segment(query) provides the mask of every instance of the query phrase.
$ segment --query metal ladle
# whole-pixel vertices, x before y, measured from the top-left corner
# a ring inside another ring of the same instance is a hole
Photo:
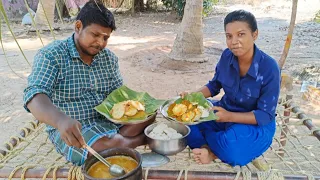
[[[88,151],[104,164],[109,167],[109,171],[112,176],[117,177],[125,175],[125,173],[124,169],[120,166],[116,164],[111,164],[107,161],[93,149],[89,146],[87,145],[83,145],[83,148],[87,149]]]

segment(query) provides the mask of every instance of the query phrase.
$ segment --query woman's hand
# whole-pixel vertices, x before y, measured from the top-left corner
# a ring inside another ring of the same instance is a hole
[[[216,111],[215,114],[217,116],[218,116],[217,120],[215,121],[220,122],[231,122],[231,118],[232,112],[228,111],[221,107],[215,106],[211,108],[212,110]]]
[[[188,92],[184,91],[185,92],[182,92],[178,95],[183,99],[186,95],[190,94]]]

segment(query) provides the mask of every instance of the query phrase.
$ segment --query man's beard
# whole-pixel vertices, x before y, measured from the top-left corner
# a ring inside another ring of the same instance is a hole
[[[102,49],[100,48],[99,47],[100,51],[99,49],[98,53],[93,54],[86,50],[87,49],[82,47],[80,42],[79,41],[78,39],[77,42],[77,43],[82,53],[89,56],[93,56],[92,57],[98,54]]]
[[[93,54],[88,51],[80,45],[80,48],[83,53],[90,56],[94,56],[98,54],[101,50],[101,48],[98,53]]]

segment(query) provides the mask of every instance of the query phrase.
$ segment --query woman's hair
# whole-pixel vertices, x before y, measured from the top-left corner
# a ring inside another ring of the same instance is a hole
[[[83,26],[83,28],[92,24],[96,24],[101,25],[101,26],[110,28],[113,30],[115,30],[116,29],[114,16],[113,15],[99,0],[91,0],[85,4],[77,16],[77,20],[79,20],[82,22]]]
[[[230,23],[237,21],[246,22],[249,26],[249,27],[253,33],[254,32],[259,28],[257,28],[257,24],[255,16],[251,13],[247,11],[243,10],[237,10],[230,13],[225,17],[224,22],[224,28],[226,31],[226,26],[229,22]]]

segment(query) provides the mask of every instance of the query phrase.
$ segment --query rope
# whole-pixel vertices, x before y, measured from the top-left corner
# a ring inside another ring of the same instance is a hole
[[[314,133],[317,133],[315,132],[320,131],[320,128],[315,128],[311,130],[311,133],[314,137]]]
[[[44,174],[42,180],[45,180],[52,169],[52,167],[49,167]]]
[[[308,178],[308,180],[315,180],[314,176],[312,174],[306,173],[306,174]]]
[[[26,166],[28,167],[24,167],[21,174],[21,180],[25,180],[25,174],[28,169],[36,167],[34,166]]]
[[[6,145],[10,147],[6,149],[10,150],[9,151],[13,149],[14,148],[12,144],[9,142],[5,142]]]
[[[76,168],[73,166],[69,169],[68,176],[68,180],[74,180],[74,178],[73,173],[74,175],[73,170]]]
[[[21,139],[21,141],[27,142],[25,146],[19,149],[14,149],[16,150],[12,149],[15,147],[13,147],[11,150],[7,151],[6,155],[1,158],[1,162],[4,163],[5,163],[11,159],[15,158],[17,156],[26,148],[33,142],[34,142],[34,140],[40,133],[40,132],[44,126],[43,124],[42,126],[37,129],[34,132],[33,130],[34,135],[33,133],[34,136],[29,139]],[[28,137],[27,135],[26,137]]]
[[[84,177],[81,171],[81,167],[76,166],[72,166],[69,170],[68,175],[68,180],[75,180],[73,179],[80,180],[84,180]]]
[[[145,173],[145,180],[149,179],[148,178],[148,176],[149,170],[151,168],[146,168]]]
[[[30,121],[29,123],[31,124],[34,129],[36,129],[38,127],[38,123],[37,125],[36,121]]]
[[[261,171],[266,171],[270,169],[270,165],[266,163],[265,164],[262,160],[256,159],[252,161],[252,163],[255,167]]]
[[[284,180],[284,179],[283,175],[279,172],[269,171],[271,172],[259,172],[257,173],[258,179],[259,180]]]
[[[185,175],[184,180],[187,180],[188,176],[188,169],[185,170]]]
[[[243,178],[245,180],[251,180],[251,172],[247,170],[242,169],[241,174],[242,172]]]
[[[180,179],[182,175],[184,170],[180,170],[177,180],[181,180]]]
[[[242,172],[238,171],[235,178],[234,179],[234,180],[238,180],[241,174],[241,173]]]
[[[25,127],[20,130],[23,131],[24,131],[25,135],[25,137],[29,135],[29,132],[27,127]]]
[[[236,177],[235,176],[234,180],[238,180],[241,175],[242,175],[243,179],[244,180],[251,180],[251,172],[242,168],[241,167],[241,171],[238,171]]]
[[[12,139],[16,140],[17,144],[21,143],[20,142],[20,138],[16,136],[11,136],[10,139]]]
[[[8,178],[10,180],[11,180],[14,175],[21,167],[19,167],[19,166],[15,168],[10,174]]]
[[[75,176],[77,180],[84,180],[84,175],[82,174],[81,167],[76,167],[75,172]]]
[[[300,139],[296,138],[296,139],[298,142],[302,147],[303,148],[299,148],[298,145],[295,145],[297,144],[291,141],[293,140],[289,139],[288,138],[288,142],[289,142],[294,146],[298,153],[305,157],[306,160],[307,158],[308,162],[310,162],[310,159],[305,154],[301,152],[301,149],[305,149],[309,151],[310,152],[308,148],[304,148],[304,147]],[[302,172],[302,169],[301,168],[294,159],[290,158],[293,162],[294,160],[295,165],[296,163],[297,165],[298,166],[300,171]],[[310,163],[313,166],[320,172],[320,169],[312,163]],[[289,128],[287,132],[292,134],[292,132]],[[285,133],[287,137],[287,133],[283,131],[284,135]],[[291,156],[290,153],[287,153],[288,156]]]
[[[53,180],[56,180],[57,178],[57,174],[56,173],[59,168],[63,166],[56,166],[53,170]]]

